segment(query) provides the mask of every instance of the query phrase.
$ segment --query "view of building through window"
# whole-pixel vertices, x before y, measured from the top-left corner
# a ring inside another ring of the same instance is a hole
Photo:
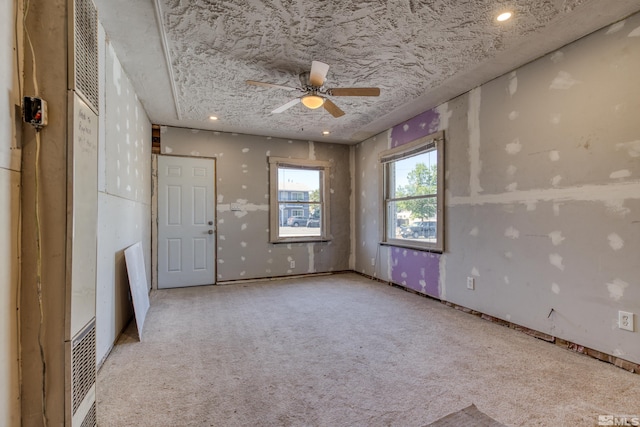
[[[301,169],[285,167],[278,167],[278,200],[279,222],[279,237],[312,236],[321,236],[321,202],[320,198],[321,176],[323,172],[319,170]]]

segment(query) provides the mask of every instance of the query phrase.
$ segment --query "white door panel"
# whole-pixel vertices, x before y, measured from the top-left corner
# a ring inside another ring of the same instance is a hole
[[[214,222],[215,196],[214,160],[210,159],[164,156],[159,156],[158,161],[158,288],[168,288],[215,284],[215,227]]]

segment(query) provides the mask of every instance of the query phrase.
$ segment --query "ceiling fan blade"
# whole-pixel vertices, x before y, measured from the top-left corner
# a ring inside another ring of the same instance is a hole
[[[275,109],[270,113],[274,114],[281,113],[290,108],[300,103],[300,98],[296,98],[279,107]]]
[[[334,96],[380,96],[380,89],[376,87],[371,87],[369,88],[332,88],[327,90],[327,94]]]
[[[325,99],[323,106],[324,106],[325,110],[329,112],[333,117],[337,118],[342,116],[346,113],[343,111],[329,99]]]
[[[266,87],[270,87],[288,90],[297,90],[297,88],[293,87],[286,86],[269,83],[250,80],[246,80],[246,83],[250,85],[261,86]]]
[[[329,65],[318,61],[312,61],[312,65],[310,73],[309,81],[312,86],[320,87],[324,84],[328,70],[329,70]]]

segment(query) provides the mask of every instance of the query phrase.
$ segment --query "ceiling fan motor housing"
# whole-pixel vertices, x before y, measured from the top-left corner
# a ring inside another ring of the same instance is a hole
[[[306,71],[308,72],[302,72],[299,74],[299,78],[302,88],[305,89],[309,90],[313,87],[310,83],[310,72]]]

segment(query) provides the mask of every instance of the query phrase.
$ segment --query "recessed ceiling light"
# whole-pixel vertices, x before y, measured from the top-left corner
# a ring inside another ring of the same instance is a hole
[[[323,131],[322,134],[324,135],[328,135],[331,133],[328,131]]]
[[[210,116],[209,119],[213,121],[219,120],[218,119],[218,117],[216,116]]]
[[[497,16],[496,20],[500,22],[506,21],[512,17],[512,13],[510,12],[504,12]]]

